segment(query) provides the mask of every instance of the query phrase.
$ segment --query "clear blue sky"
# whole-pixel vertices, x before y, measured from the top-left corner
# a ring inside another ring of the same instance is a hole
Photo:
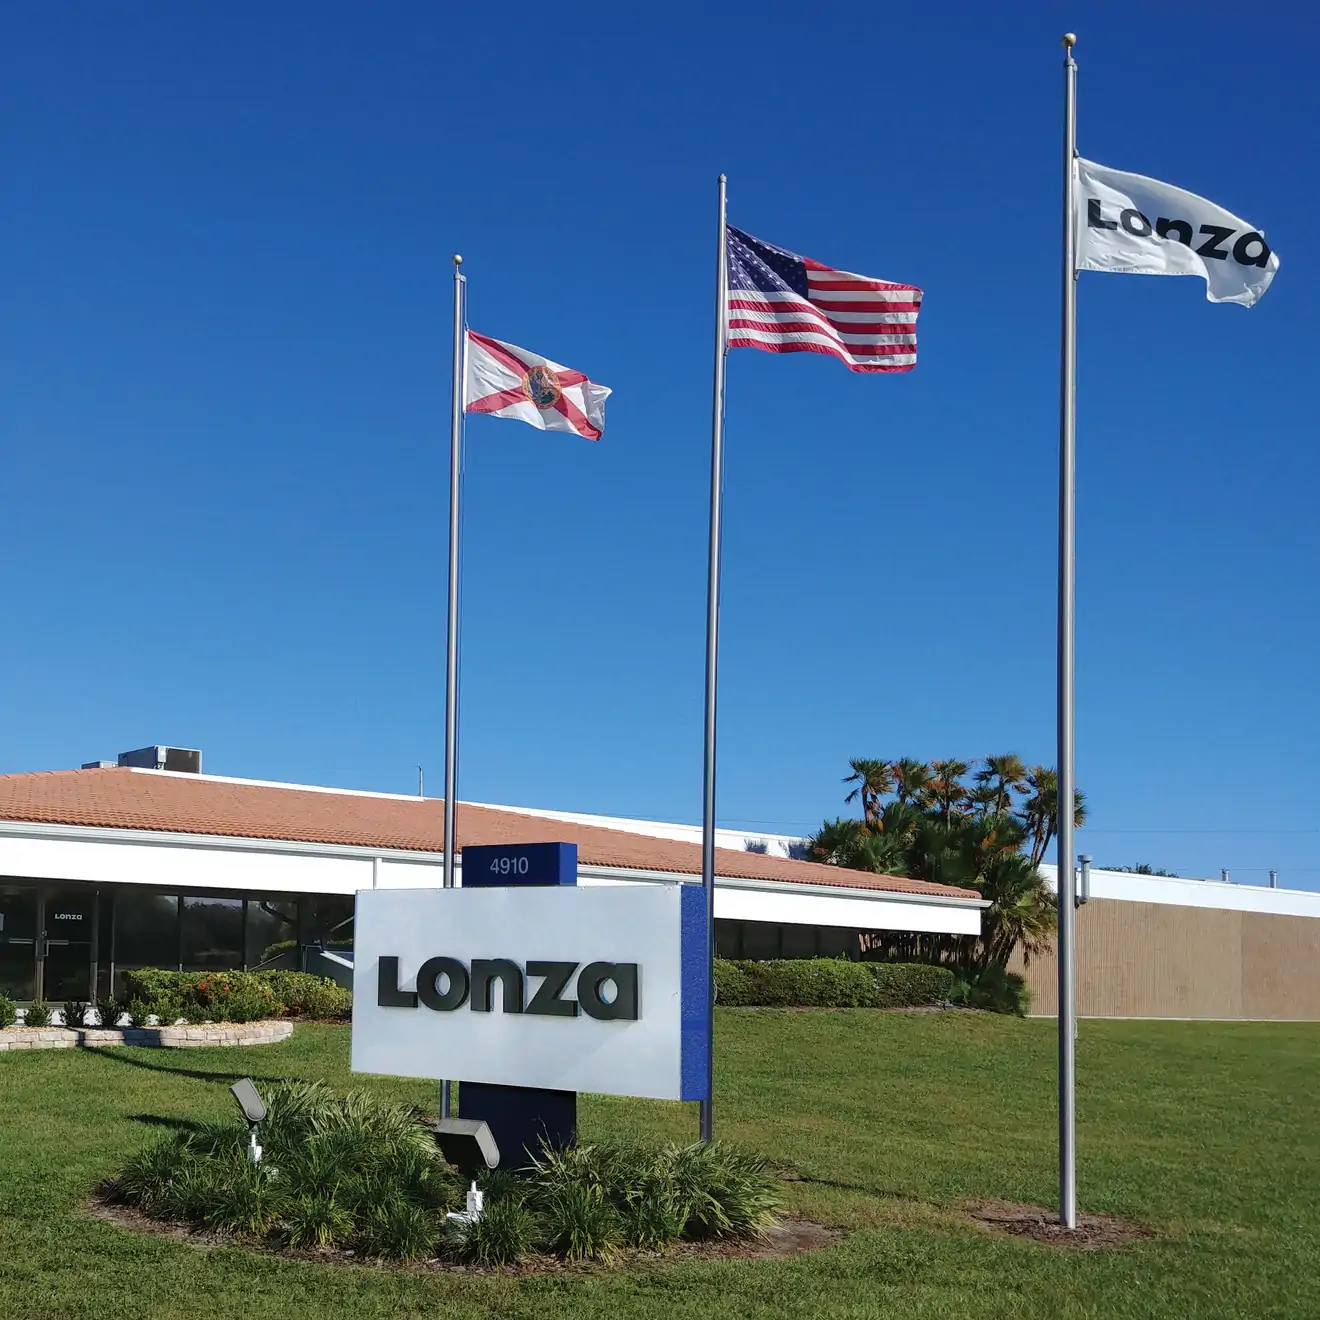
[[[727,6],[87,3],[11,8],[0,55],[3,154],[0,515],[3,519],[0,771],[59,768],[155,741],[200,747],[211,772],[406,792],[440,787],[451,252],[465,254],[472,326],[583,370],[615,390],[600,445],[479,416],[467,428],[461,795],[481,800],[688,820],[699,819],[715,175],[730,175],[730,220],[760,237],[834,265],[924,287],[919,367],[906,377],[859,377],[828,358],[730,355],[719,811],[722,824],[802,831],[841,811],[847,757],[1020,755],[1053,762],[1061,31],[1079,31],[1081,152],[1198,191],[1267,230],[1283,268],[1257,309],[1208,305],[1200,281],[1083,275],[1080,293],[1078,768],[1093,814],[1081,842],[1101,861],[1320,884],[1317,359],[1317,95],[1297,52],[1316,48],[1320,21],[1296,7],[1288,29],[1233,4],[1143,5]]]

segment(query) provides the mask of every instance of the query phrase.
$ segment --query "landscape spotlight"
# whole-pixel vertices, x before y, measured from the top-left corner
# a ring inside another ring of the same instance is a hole
[[[434,1139],[445,1161],[470,1176],[482,1169],[495,1169],[499,1163],[499,1149],[488,1124],[483,1120],[455,1118],[443,1118],[433,1126]]]
[[[260,1163],[263,1148],[257,1143],[257,1125],[267,1117],[268,1110],[266,1105],[250,1078],[243,1078],[229,1087],[249,1126],[248,1158],[253,1164]]]
[[[499,1165],[499,1149],[488,1124],[483,1120],[455,1118],[442,1118],[433,1126],[433,1137],[445,1161],[457,1167],[471,1182],[467,1193],[465,1212],[449,1212],[445,1219],[461,1223],[473,1223],[482,1216],[484,1196],[475,1181],[475,1176],[483,1167],[490,1171]]]

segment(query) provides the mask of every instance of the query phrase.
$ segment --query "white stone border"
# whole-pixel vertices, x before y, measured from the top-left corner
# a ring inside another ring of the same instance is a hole
[[[83,1047],[90,1048],[125,1045],[170,1048],[194,1048],[269,1044],[287,1039],[293,1034],[294,1022],[287,1020],[270,1020],[248,1023],[228,1023],[182,1026],[66,1029],[62,1027],[29,1028],[19,1026],[0,1029],[0,1051]]]

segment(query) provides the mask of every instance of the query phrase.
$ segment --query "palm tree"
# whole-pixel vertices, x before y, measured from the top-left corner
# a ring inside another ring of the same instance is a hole
[[[930,768],[923,762],[908,758],[902,758],[893,764],[894,791],[900,803],[915,803],[920,801],[930,778]]]
[[[882,874],[906,874],[906,842],[900,834],[873,833],[864,823],[850,819],[837,819],[832,822],[824,822],[821,829],[809,842],[809,859],[849,869]]]
[[[843,783],[856,783],[857,787],[848,794],[844,801],[850,802],[860,798],[864,821],[870,826],[879,815],[880,799],[893,790],[893,778],[890,765],[887,761],[868,759],[853,759],[849,762],[852,773],[844,779]]]
[[[1025,962],[1048,947],[1050,935],[1057,925],[1057,911],[1053,894],[1041,880],[1037,870],[1028,857],[1018,852],[1003,854],[989,861],[981,872],[978,888],[991,905],[982,912],[982,930],[978,959],[982,967],[994,964],[1005,966],[1016,948],[1021,948]]]
[[[994,790],[994,813],[1003,813],[1009,809],[1013,792],[1026,792],[1027,768],[1019,756],[1012,754],[986,757],[982,768],[976,772],[975,779],[978,786]]]
[[[956,809],[966,804],[968,800],[968,791],[960,781],[970,768],[969,763],[950,759],[931,761],[930,768],[932,773],[926,789],[926,796],[932,805],[937,806],[946,826],[950,824]]]
[[[847,865],[846,858],[853,856],[859,846],[860,837],[867,832],[863,823],[856,820],[839,818],[832,822],[826,820],[818,832],[808,840],[808,860],[836,865]]]
[[[1022,808],[1023,821],[1031,842],[1030,855],[1033,867],[1040,864],[1058,827],[1058,779],[1056,770],[1037,765],[1028,772],[1026,779],[1030,794]],[[1074,790],[1074,828],[1082,828],[1085,824],[1087,813],[1084,796],[1080,790]]]

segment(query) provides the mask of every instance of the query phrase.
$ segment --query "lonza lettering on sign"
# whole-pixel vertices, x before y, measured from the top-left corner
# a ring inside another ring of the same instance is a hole
[[[495,981],[501,984],[501,1011],[553,1017],[576,1017],[580,1011],[602,1021],[615,1020],[636,1021],[639,1016],[639,969],[637,963],[593,962],[582,968],[577,980],[577,998],[564,998],[564,992],[580,964],[570,961],[528,960],[525,973],[511,958],[472,959],[470,969],[460,960],[444,956],[430,957],[417,970],[415,992],[399,989],[399,958],[387,955],[379,957],[377,1002],[380,1007],[415,1008],[420,1004],[436,1012],[453,1012],[467,1003],[472,1011],[492,1012]],[[541,984],[529,1000],[525,1000],[525,982],[527,978],[541,978]],[[605,998],[605,987],[612,987],[611,997]]]
[[[1179,243],[1193,249],[1199,256],[1219,260],[1231,259],[1241,266],[1267,267],[1272,252],[1263,235],[1255,230],[1239,231],[1227,226],[1202,224],[1196,232],[1188,220],[1158,216],[1153,224],[1147,216],[1133,208],[1120,209],[1116,219],[1105,218],[1101,200],[1090,198],[1087,207],[1087,224],[1089,228],[1099,230],[1122,230],[1138,238],[1154,236],[1159,239]],[[1226,245],[1233,240],[1231,249]]]

